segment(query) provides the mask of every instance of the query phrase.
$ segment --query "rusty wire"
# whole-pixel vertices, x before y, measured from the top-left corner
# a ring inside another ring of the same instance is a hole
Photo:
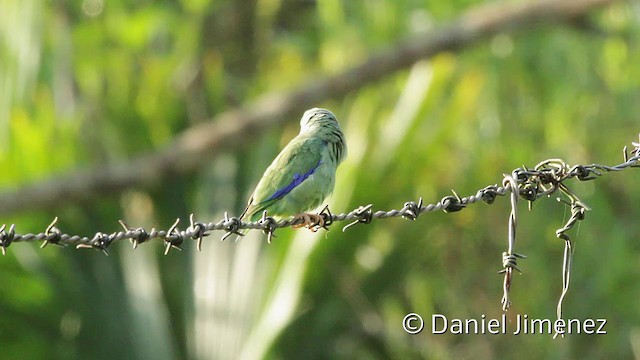
[[[502,254],[502,269],[499,273],[504,273],[502,305],[505,311],[511,307],[509,292],[513,277],[513,270],[521,272],[516,261],[527,257],[515,252],[517,217],[517,203],[519,199],[528,200],[530,208],[533,201],[552,194],[559,190],[569,200],[557,199],[571,207],[571,217],[564,226],[556,231],[556,236],[565,241],[565,247],[563,265],[562,293],[557,306],[557,317],[562,319],[562,303],[568,291],[571,269],[571,263],[574,249],[572,239],[566,234],[575,224],[584,219],[585,212],[589,209],[565,183],[566,180],[576,178],[581,181],[592,180],[606,173],[640,166],[640,141],[632,142],[633,148],[629,154],[626,145],[623,150],[623,162],[614,166],[595,164],[570,166],[561,159],[549,159],[541,162],[532,169],[524,167],[515,169],[509,174],[504,174],[502,185],[489,185],[479,190],[473,195],[461,198],[455,192],[436,203],[424,205],[421,197],[417,202],[408,200],[401,209],[373,211],[373,204],[361,206],[347,213],[332,214],[327,206],[315,216],[318,220],[307,226],[313,231],[323,228],[327,230],[334,222],[351,221],[342,229],[345,231],[359,224],[369,224],[375,219],[398,217],[415,221],[421,214],[441,210],[447,213],[460,211],[470,204],[482,201],[491,205],[498,196],[504,196],[510,192],[511,211],[508,222],[508,250]],[[200,251],[203,238],[210,235],[212,231],[220,230],[225,232],[220,240],[224,240],[233,235],[243,236],[242,229],[254,229],[263,230],[270,244],[276,229],[286,227],[300,227],[304,221],[298,216],[279,221],[269,216],[265,211],[261,219],[255,222],[246,222],[225,212],[224,219],[217,222],[202,223],[194,220],[194,214],[190,215],[189,225],[184,231],[178,228],[180,221],[179,217],[168,230],[160,230],[153,228],[149,231],[141,227],[131,227],[122,220],[118,221],[124,230],[110,233],[98,232],[91,237],[65,234],[57,226],[57,216],[44,231],[38,234],[16,234],[14,224],[10,224],[8,231],[5,223],[0,228],[0,250],[4,256],[8,247],[15,242],[42,242],[41,248],[51,244],[63,246],[74,245],[78,248],[90,248],[99,250],[108,255],[107,249],[113,242],[129,239],[135,249],[138,245],[153,239],[161,239],[164,243],[164,252],[165,256],[171,249],[181,250],[186,239],[196,240],[197,249]]]

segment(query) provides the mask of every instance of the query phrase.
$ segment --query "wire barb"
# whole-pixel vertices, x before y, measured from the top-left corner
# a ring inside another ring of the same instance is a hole
[[[456,192],[452,190],[454,195],[447,196],[443,198],[440,202],[442,205],[442,210],[446,213],[458,212],[459,211],[466,207],[466,205]]]
[[[321,216],[323,220],[322,225],[318,228],[322,228],[329,232],[329,226],[333,224],[334,220],[333,219],[333,214],[332,214],[328,205],[324,205],[326,206],[317,214]]]
[[[489,204],[493,204],[493,203],[498,195],[502,196],[505,194],[503,193],[499,193],[499,189],[498,185],[494,184],[495,185],[490,185],[478,191],[477,195],[476,196],[481,199],[484,203]]]
[[[194,216],[193,212],[190,216],[190,225],[187,229],[187,233],[191,233],[190,237],[194,240],[196,240],[197,248],[199,252],[201,251],[202,241],[203,238],[211,234],[206,233],[206,227],[204,223],[194,221]]]
[[[55,225],[58,221],[58,217],[55,217],[53,221],[46,228],[44,233],[45,237],[42,244],[39,248],[43,248],[49,244],[49,243],[60,246],[64,246],[58,242],[60,242],[62,233]]]
[[[421,213],[422,211],[423,200],[420,196],[418,203],[417,203],[413,201],[405,202],[403,209],[401,211],[403,219],[404,218],[410,220],[415,221]]]
[[[238,231],[241,227],[242,223],[240,219],[236,217],[229,217],[228,212],[224,212],[224,219],[223,228],[228,231],[222,236],[221,241],[225,240],[233,234],[238,235],[238,237],[244,236],[244,234]]]
[[[103,232],[97,232],[94,236],[88,243],[81,243],[76,246],[76,249],[86,248],[99,250],[103,252],[106,256],[110,256],[107,249],[115,237],[115,233],[111,234],[101,233]]]
[[[129,227],[122,219],[118,221],[125,231],[125,235],[130,235],[129,241],[132,243],[133,249],[136,249],[138,245],[150,239],[150,235],[145,229],[141,227],[134,229]]]
[[[361,206],[354,211],[354,217],[358,218],[358,219],[347,225],[343,227],[343,233],[351,227],[357,224],[368,224],[372,222],[373,214],[372,209],[373,204],[370,204],[366,206]]]
[[[504,273],[503,290],[503,296],[501,300],[503,311],[507,311],[511,306],[511,302],[509,296],[510,289],[512,281],[513,269],[515,269],[521,274],[521,270],[516,265],[517,258],[523,258],[525,256],[515,253],[516,230],[517,224],[517,203],[519,196],[519,182],[526,178],[527,170],[517,169],[510,174],[504,174],[503,186],[511,192],[510,199],[511,211],[509,216],[508,229],[508,250],[502,254],[503,262],[503,269],[498,273]]]
[[[165,243],[165,248],[164,255],[167,255],[172,248],[177,250],[182,251],[181,247],[184,241],[184,233],[180,232],[177,226],[181,220],[178,217],[176,220],[167,232],[163,239]]]
[[[272,239],[275,235],[274,233],[277,227],[277,221],[272,217],[267,216],[267,211],[265,210],[264,209],[261,220],[259,222],[262,227],[263,225],[263,230],[262,230],[267,236],[267,243],[271,245]]]
[[[511,306],[510,293],[510,289],[512,281],[512,274],[514,269],[519,273],[523,273],[517,265],[517,258],[524,259],[527,257],[525,255],[517,253],[510,254],[506,252],[502,252],[502,259],[503,269],[498,272],[500,274],[505,274],[503,285],[503,296],[501,300],[501,303],[503,307],[503,311],[507,311]]]
[[[564,226],[556,231],[556,236],[565,241],[565,245],[563,258],[562,275],[562,292],[558,301],[556,312],[557,318],[558,320],[562,319],[562,306],[569,289],[571,273],[571,267],[574,251],[573,241],[566,232],[573,228],[577,223],[585,218],[585,212],[590,209],[576,197],[573,193],[569,203],[565,199],[558,198],[558,201],[562,202],[571,206],[571,216]],[[556,332],[553,337],[555,339],[559,334],[564,338],[564,334],[560,334]]]
[[[0,249],[2,253],[3,256],[6,255],[6,248],[10,246],[10,245],[13,241],[15,236],[15,224],[11,225],[8,232],[5,231],[6,225],[7,224],[3,224],[0,228]]]

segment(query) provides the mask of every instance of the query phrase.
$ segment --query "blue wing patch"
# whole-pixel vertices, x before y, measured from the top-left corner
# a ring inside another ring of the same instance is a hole
[[[315,167],[314,167],[305,173],[301,175],[297,173],[293,175],[293,180],[289,184],[282,188],[278,190],[272,195],[264,201],[268,201],[281,198],[286,195],[299,185],[316,171],[322,163],[320,159]]]

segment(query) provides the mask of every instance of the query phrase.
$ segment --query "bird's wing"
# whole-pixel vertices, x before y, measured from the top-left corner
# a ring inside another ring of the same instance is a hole
[[[280,200],[305,181],[309,176],[313,174],[322,163],[322,153],[327,144],[320,139],[310,138],[294,138],[281,152],[267,169],[257,186],[242,216],[248,215],[251,220],[255,220],[254,215],[261,213]]]

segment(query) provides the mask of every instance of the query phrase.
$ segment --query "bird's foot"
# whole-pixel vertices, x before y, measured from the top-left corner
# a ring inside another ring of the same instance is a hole
[[[323,216],[319,214],[305,213],[300,213],[294,217],[292,228],[298,228],[305,227],[309,229],[313,232],[315,232],[326,224]]]

